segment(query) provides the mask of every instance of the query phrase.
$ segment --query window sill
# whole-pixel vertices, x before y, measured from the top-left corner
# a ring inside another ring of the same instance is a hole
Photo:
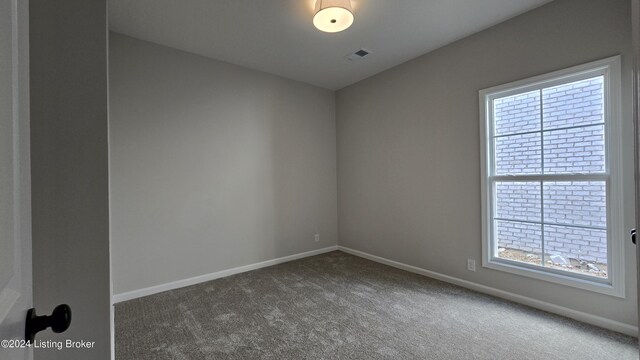
[[[624,287],[620,284],[611,284],[613,278],[610,273],[608,279],[595,278],[592,280],[587,278],[587,276],[564,274],[548,270],[539,269],[534,265],[531,266],[513,261],[495,258],[483,260],[483,267],[535,279],[590,291],[619,298],[625,298]]]

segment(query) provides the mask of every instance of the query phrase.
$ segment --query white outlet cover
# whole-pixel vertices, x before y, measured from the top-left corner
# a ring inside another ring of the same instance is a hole
[[[467,262],[467,266],[468,270],[473,271],[475,271],[475,260],[471,259],[468,259]]]

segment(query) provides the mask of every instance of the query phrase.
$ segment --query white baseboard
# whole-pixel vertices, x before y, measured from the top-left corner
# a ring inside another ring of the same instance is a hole
[[[583,312],[542,301],[476,283],[431,271],[384,258],[342,246],[338,246],[338,250],[360,257],[400,269],[432,278],[490,295],[519,303],[545,311],[563,316],[604,328],[636,337],[638,336],[638,327]]]
[[[332,246],[324,248],[310,251],[291,255],[256,263],[215,272],[190,278],[131,291],[112,295],[113,304],[142,297],[166,291],[184,287],[236,274],[258,269],[283,263],[303,258],[321,254],[337,250],[339,246]]]

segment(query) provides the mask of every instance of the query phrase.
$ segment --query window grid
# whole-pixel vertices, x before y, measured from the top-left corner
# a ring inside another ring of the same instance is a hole
[[[494,135],[493,138],[500,138],[513,136],[522,135],[534,134],[542,132],[548,132],[564,130],[569,130],[573,129],[590,127],[601,126],[605,125],[604,121],[598,123],[594,123],[578,125],[574,126],[562,127],[550,129],[537,130],[531,131],[512,133],[506,134]]]
[[[544,103],[542,87],[539,91],[539,109],[541,137],[541,174],[544,175],[545,171],[544,133]],[[542,180],[540,180],[540,194],[541,223],[541,266],[545,268],[545,234],[544,211],[544,185]]]
[[[541,258],[540,267],[548,268],[545,264],[545,225],[580,229],[607,230],[607,226],[603,227],[557,223],[545,221],[545,211],[544,186],[545,182],[580,181],[601,181],[605,183],[605,188],[609,189],[609,184],[607,140],[605,135],[604,154],[604,172],[564,173],[545,174],[545,158],[544,137],[545,133],[566,130],[603,126],[606,134],[606,121],[569,126],[545,129],[544,101],[543,90],[559,86],[557,85],[540,87],[534,90],[538,93],[539,101],[538,111],[540,126],[539,130],[497,134],[496,130],[495,109],[495,101],[502,98],[494,98],[490,101],[491,113],[491,146],[492,150],[489,181],[492,185],[493,207],[491,219],[493,256],[497,257],[498,253],[496,236],[495,221],[540,225],[540,240]],[[540,174],[506,175],[496,175],[497,168],[496,161],[496,139],[528,134],[540,134]],[[532,180],[539,181],[540,193],[540,222],[503,218],[496,216],[497,193],[495,189],[498,182],[519,182]],[[503,98],[534,92],[530,89],[521,93],[509,94]],[[605,77],[602,75],[583,79],[587,80]],[[609,200],[608,195],[605,200],[608,206]],[[606,112],[603,110],[603,120]],[[610,257],[609,250],[606,257]],[[580,276],[580,274],[571,274],[575,276]],[[555,269],[547,269],[555,272]]]
[[[559,226],[566,227],[583,229],[600,230],[606,230],[606,227],[601,226],[581,225],[577,225],[561,223],[552,222],[546,221],[544,224],[551,226]],[[494,217],[493,220],[520,223],[524,223],[536,225],[542,225],[543,223],[533,221],[518,219],[511,219],[499,217]]]

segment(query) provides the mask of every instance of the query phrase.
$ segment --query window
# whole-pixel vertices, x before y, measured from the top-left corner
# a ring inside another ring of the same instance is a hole
[[[623,297],[622,250],[624,231],[622,222],[621,169],[621,132],[619,122],[620,58],[614,57],[564,70],[480,91],[482,151],[483,225],[483,266],[490,268],[616,296]]]

